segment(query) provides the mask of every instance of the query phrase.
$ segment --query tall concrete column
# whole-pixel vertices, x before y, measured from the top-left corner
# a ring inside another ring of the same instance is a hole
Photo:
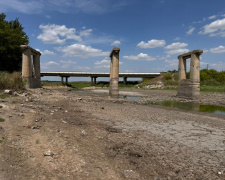
[[[200,81],[200,64],[199,55],[194,53],[191,54],[190,70],[190,81],[194,83],[199,83]]]
[[[93,78],[92,76],[91,78],[91,85],[93,86],[94,85]]]
[[[66,85],[68,85],[68,78],[70,77],[65,77],[66,79]]]
[[[31,64],[32,66],[31,61],[31,50],[29,49],[25,49],[27,50],[23,51],[22,56],[22,76],[26,78],[28,78],[32,77],[32,71]]]
[[[24,78],[27,82],[26,81],[26,86],[27,88],[31,88],[31,84],[32,72],[31,54],[31,50],[29,49],[25,49],[27,50],[23,51],[22,56],[22,74],[23,80]]]
[[[178,71],[179,75],[179,80],[187,79],[186,78],[186,59],[184,60],[185,59],[181,56],[177,57],[179,58],[179,67]]]
[[[34,55],[33,58],[33,67],[34,65],[35,76],[36,78],[40,78],[40,55],[38,54],[39,55]]]
[[[115,97],[118,98],[119,94],[118,82],[119,80],[119,56],[120,48],[114,48],[111,53],[110,55],[111,59],[110,76],[110,85],[109,94],[111,97]]]
[[[96,85],[97,81],[96,82],[97,77],[94,77],[94,85]]]
[[[127,77],[123,77],[123,82],[126,86],[127,82]]]
[[[61,76],[61,81],[62,85],[64,82],[64,78],[65,77]]]

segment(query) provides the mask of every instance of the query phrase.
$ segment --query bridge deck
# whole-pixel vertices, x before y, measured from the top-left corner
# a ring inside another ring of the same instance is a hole
[[[103,73],[87,72],[41,72],[41,76],[52,76],[69,77],[110,77],[110,73]],[[150,77],[155,77],[160,76],[160,73],[119,73],[119,77],[131,77],[135,78]]]

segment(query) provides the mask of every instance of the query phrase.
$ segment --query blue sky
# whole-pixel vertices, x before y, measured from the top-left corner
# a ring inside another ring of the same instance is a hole
[[[121,48],[120,55],[120,72],[157,72],[178,69],[178,61],[177,56],[183,53],[197,49],[202,49],[204,52],[201,57],[201,69],[206,68],[208,63],[209,67],[220,71],[225,69],[225,0],[190,0],[186,1],[182,0],[6,0],[0,0],[0,12],[4,12],[7,16],[7,20],[12,20],[18,17],[30,39],[30,46],[41,51],[41,71],[67,71],[90,72],[109,72],[109,55],[114,46]]]

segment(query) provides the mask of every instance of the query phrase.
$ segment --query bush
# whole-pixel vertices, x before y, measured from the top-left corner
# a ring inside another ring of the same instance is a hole
[[[172,74],[170,73],[166,73],[164,76],[164,80],[171,80],[172,78]]]
[[[25,83],[22,78],[20,72],[9,73],[5,72],[0,72],[0,89],[11,89],[15,90],[24,89],[25,85]]]

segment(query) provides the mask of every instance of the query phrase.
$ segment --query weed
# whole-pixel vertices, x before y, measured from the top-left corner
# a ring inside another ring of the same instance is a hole
[[[36,139],[36,144],[40,144],[40,140],[38,139]]]
[[[21,75],[21,73],[19,72],[10,73],[6,72],[0,72],[0,89],[11,89],[15,90],[24,89],[25,85],[25,83],[22,78]]]
[[[0,106],[1,109],[3,106]]]
[[[0,143],[3,143],[2,139],[1,141],[0,139]]]
[[[0,118],[0,122],[4,122],[5,120],[6,119]]]

